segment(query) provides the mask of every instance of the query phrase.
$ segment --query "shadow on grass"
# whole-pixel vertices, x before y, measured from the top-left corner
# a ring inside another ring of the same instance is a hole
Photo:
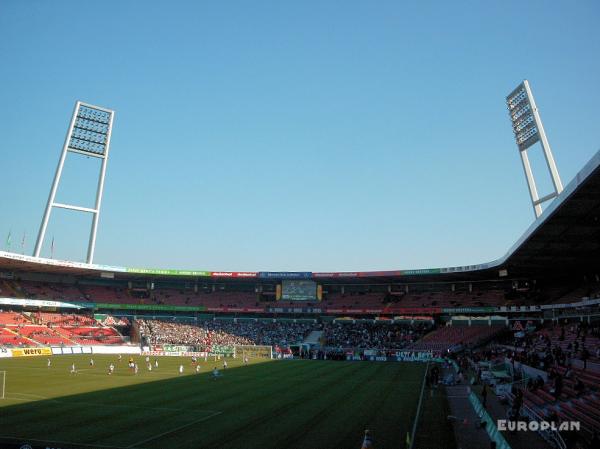
[[[185,375],[123,386],[26,402],[28,392],[14,392],[8,396],[14,400],[21,396],[24,402],[0,407],[0,443],[2,447],[18,447],[76,449],[118,449],[219,448],[228,449],[273,448],[360,447],[364,428],[370,427],[379,440],[377,447],[401,447],[414,415],[422,374],[422,366],[393,363],[296,361],[282,361],[234,367],[222,371],[223,377],[213,380],[209,373]],[[96,389],[94,376],[104,376],[101,382],[106,383],[107,374],[89,374],[74,378],[62,373],[66,386],[70,382],[83,382]]]
[[[265,364],[255,364],[220,370],[221,376],[215,379],[210,372],[152,380],[139,376],[140,383],[65,396],[48,397],[24,392],[7,392],[5,402],[25,401],[21,403],[0,407],[0,447],[48,447],[68,449],[75,448],[136,448],[160,440],[164,443],[170,435],[219,416],[225,411],[216,408],[215,400],[222,407],[230,407],[227,397],[241,392],[231,381],[246,378],[261,378],[268,374],[272,378],[274,373],[270,367],[265,373]],[[97,372],[65,377],[65,384],[84,381],[94,387],[93,376],[109,377],[107,373]],[[121,374],[112,376],[116,384],[120,381],[130,382],[135,374]],[[54,395],[49,391],[48,396]]]
[[[456,442],[453,427],[447,418],[450,413],[446,390],[444,386],[438,384],[437,388],[429,387],[425,389],[422,407],[422,412],[414,444],[414,449],[456,449]],[[434,431],[429,430],[434,429]]]

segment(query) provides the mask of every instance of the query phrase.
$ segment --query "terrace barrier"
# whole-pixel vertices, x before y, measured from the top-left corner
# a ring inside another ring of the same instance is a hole
[[[474,409],[475,412],[479,419],[486,424],[485,428],[491,440],[495,442],[497,449],[512,449],[498,429],[494,420],[485,409],[475,393],[472,390],[469,394],[469,400]]]

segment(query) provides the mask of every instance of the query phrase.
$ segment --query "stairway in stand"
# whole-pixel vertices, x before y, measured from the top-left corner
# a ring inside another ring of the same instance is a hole
[[[323,332],[324,331],[311,331],[308,336],[305,338],[303,343],[312,345],[315,344],[320,344],[321,339]]]

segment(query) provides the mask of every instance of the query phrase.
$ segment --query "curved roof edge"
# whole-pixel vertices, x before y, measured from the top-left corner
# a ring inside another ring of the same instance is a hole
[[[95,264],[40,258],[2,251],[0,251],[0,267],[24,264],[33,270],[36,266],[45,271],[50,271],[54,268],[58,271],[70,274],[86,274],[91,275],[105,273],[118,273],[143,275],[220,278],[246,278],[273,279],[350,278],[394,277],[462,273],[498,268],[508,263],[512,255],[522,247],[534,234],[578,189],[600,165],[600,151],[598,151],[575,176],[558,196],[549,204],[540,217],[533,222],[521,237],[517,240],[503,257],[490,262],[471,265],[439,268],[411,269],[382,271],[348,272],[294,272],[280,271],[270,272],[187,270],[123,267],[109,265]]]

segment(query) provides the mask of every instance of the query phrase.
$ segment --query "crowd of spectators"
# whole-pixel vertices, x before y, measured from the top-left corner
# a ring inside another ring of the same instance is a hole
[[[555,365],[566,367],[574,360],[579,360],[583,369],[587,369],[588,360],[598,361],[600,357],[600,326],[588,326],[585,322],[574,324],[565,323],[549,328],[545,328],[533,333],[527,333],[512,342],[516,349],[512,356],[515,360],[546,371]]]
[[[404,324],[380,322],[343,323],[335,322],[324,326],[323,345],[327,347],[356,348],[381,349],[401,349],[421,338],[432,326],[430,322],[417,323],[413,324]]]
[[[225,320],[206,320],[187,324],[171,321],[147,320],[138,320],[140,332],[146,343],[151,345],[176,344],[206,347],[212,345],[265,345],[286,347],[292,344],[302,343],[311,331],[323,331],[319,342],[322,346],[330,348],[353,348],[386,350],[401,349],[418,340],[431,329],[431,323],[404,324],[381,322],[330,323],[326,324],[312,323],[299,323],[291,321]]]
[[[165,344],[176,344],[207,347],[213,345],[272,345],[285,346],[302,342],[308,333],[316,328],[316,325],[309,323],[297,323],[290,321],[280,321],[274,322],[254,321],[212,320],[201,321],[191,324],[154,320],[138,320],[141,335],[150,345]]]

